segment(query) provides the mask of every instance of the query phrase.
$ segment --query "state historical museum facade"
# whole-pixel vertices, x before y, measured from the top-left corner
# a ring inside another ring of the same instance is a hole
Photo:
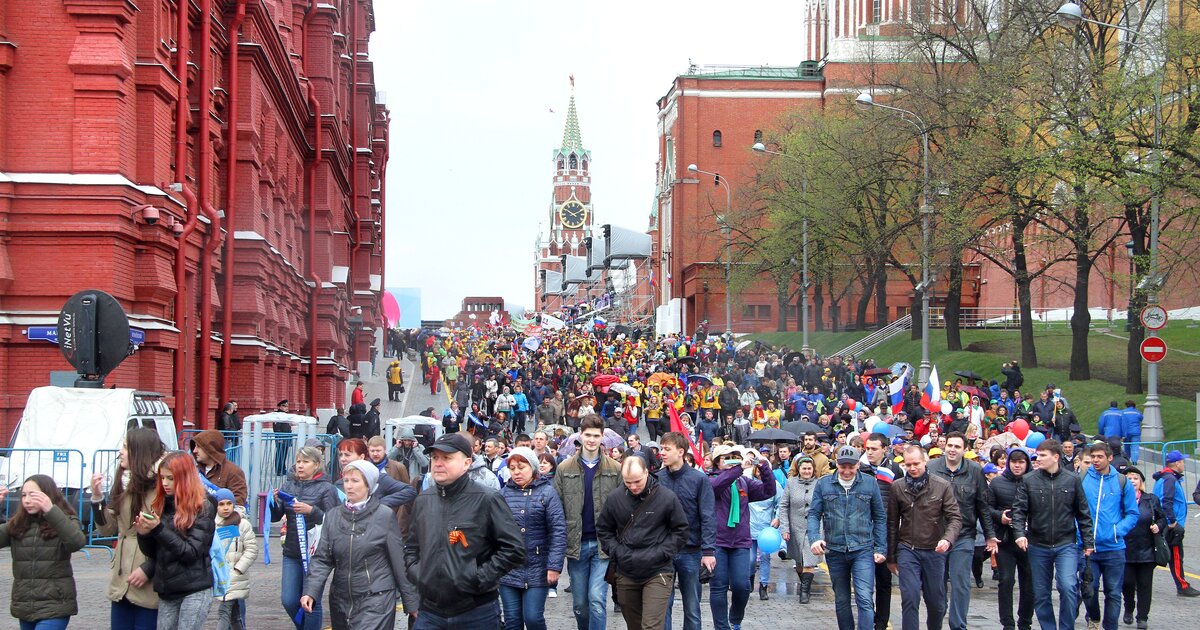
[[[341,404],[358,361],[367,361],[379,319],[389,115],[377,96],[367,46],[374,24],[372,0],[34,0],[0,3],[0,432],[9,436],[32,388],[49,383],[49,372],[71,369],[53,344],[31,335],[30,327],[53,325],[66,298],[82,289],[101,289],[116,297],[145,336],[144,344],[107,378],[107,384],[163,393],[179,421],[209,428],[223,401],[238,400],[243,414],[269,408],[279,399],[290,398],[293,411],[312,413]]]

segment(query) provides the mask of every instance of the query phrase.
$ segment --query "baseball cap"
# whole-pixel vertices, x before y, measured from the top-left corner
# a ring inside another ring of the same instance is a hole
[[[851,464],[858,463],[861,455],[857,449],[851,446],[842,446],[837,452],[836,464]]]
[[[990,474],[1002,472],[996,465],[990,463],[985,464],[982,469],[984,474]]]
[[[896,437],[892,439],[891,443],[893,446],[903,444],[907,443],[906,442],[903,437]]]
[[[1167,454],[1165,460],[1165,464],[1171,464],[1185,459],[1185,455],[1181,451],[1177,450],[1173,450]]]
[[[473,456],[471,443],[467,438],[457,433],[450,433],[440,437],[431,445],[425,449],[425,454],[430,455],[431,451],[435,450],[447,453],[459,452],[468,457]]]
[[[646,448],[650,449],[651,448],[659,448],[659,444],[655,441],[650,441],[645,444]]]
[[[763,446],[759,448],[759,452],[762,453],[769,453],[772,449],[768,446]]]

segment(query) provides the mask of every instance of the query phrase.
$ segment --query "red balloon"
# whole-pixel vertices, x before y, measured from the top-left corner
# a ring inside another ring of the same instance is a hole
[[[847,398],[846,403],[850,409],[854,409],[855,408],[857,404],[855,400]]]
[[[1030,432],[1030,427],[1028,423],[1025,419],[1018,419],[1009,424],[1007,430],[1012,433],[1021,440],[1024,441]]]

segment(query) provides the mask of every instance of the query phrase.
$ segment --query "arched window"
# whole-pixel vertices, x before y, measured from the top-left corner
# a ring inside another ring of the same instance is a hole
[[[557,163],[557,169],[560,171],[564,169],[565,164],[564,160],[560,159],[559,159]]]
[[[712,135],[713,147],[722,147],[722,135],[720,130],[715,130]]]
[[[582,162],[582,170],[587,171],[588,167],[588,162],[585,158]]]
[[[762,143],[763,139],[763,134],[761,130],[755,130],[754,135],[754,143]]]
[[[570,170],[578,170],[578,159],[576,154],[572,153],[569,157],[569,166]]]

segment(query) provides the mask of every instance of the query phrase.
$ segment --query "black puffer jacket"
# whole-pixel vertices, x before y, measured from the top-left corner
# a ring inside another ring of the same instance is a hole
[[[1090,510],[1080,477],[1073,472],[1060,467],[1052,476],[1042,468],[1023,475],[1023,483],[1018,486],[1013,511],[1013,530],[1016,537],[1027,537],[1031,544],[1055,547],[1075,542],[1077,527],[1079,536],[1086,548],[1094,548],[1093,523]]]
[[[404,553],[408,579],[418,587],[421,598],[420,609],[443,617],[455,616],[497,600],[500,577],[526,561],[525,543],[507,504],[500,493],[472,480],[470,474],[463,474],[460,478],[445,486],[435,484],[420,493],[414,503]],[[452,531],[460,531],[464,537],[453,543],[448,539]]]
[[[674,493],[660,484],[655,476],[649,475],[646,487],[641,494],[634,495],[624,487],[615,489],[609,494],[596,524],[597,539],[620,574],[635,580],[646,580],[661,572],[672,572],[675,555],[688,543],[688,520],[678,499]],[[629,522],[640,505],[641,509],[633,523]]]
[[[76,599],[76,589],[71,563],[71,554],[82,548],[86,542],[78,517],[68,515],[55,505],[49,512],[33,519],[23,536],[14,539],[10,536],[8,523],[0,525],[0,548],[12,546],[13,584],[12,588],[11,613],[17,620],[29,622],[76,615],[78,611]],[[56,535],[47,540],[42,538],[41,527],[43,519],[54,528]]]
[[[1160,534],[1167,530],[1166,517],[1158,497],[1152,492],[1144,491],[1138,499],[1139,517],[1136,525],[1125,537],[1126,551],[1126,563],[1155,563],[1153,537],[1150,527],[1151,523],[1158,524]]]
[[[215,509],[211,501],[205,500],[200,511],[191,527],[183,532],[176,530],[174,522],[175,510],[174,497],[168,496],[165,501],[159,525],[147,535],[138,534],[138,544],[145,556],[154,562],[153,588],[162,600],[176,600],[201,590],[212,588],[213,583],[211,562],[209,554],[215,530]]]

